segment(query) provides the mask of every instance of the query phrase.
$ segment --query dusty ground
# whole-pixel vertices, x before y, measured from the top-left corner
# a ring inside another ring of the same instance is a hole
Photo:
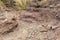
[[[60,10],[58,9],[59,10],[55,9],[45,8],[41,8],[40,7],[39,12],[29,11],[24,11],[24,10],[20,12],[21,11],[17,11],[17,14],[16,11],[12,12],[14,11],[9,11],[1,12],[0,17],[0,25],[1,29],[0,27],[0,32],[1,36],[0,34],[1,38],[0,36],[1,39],[0,40],[59,40],[60,38],[59,34],[60,36],[60,30],[59,32],[60,28],[60,21],[59,23],[60,19]]]
[[[34,9],[32,5],[30,10],[30,8],[27,8],[27,10],[18,11],[12,10],[14,11],[8,10],[6,10],[0,9],[0,40],[60,40],[60,8],[54,6],[53,8],[47,7],[45,9],[45,6],[40,8],[35,8],[34,6]],[[36,7],[37,7],[37,6],[36,5]],[[33,9],[32,10],[32,8],[33,8]],[[3,10],[3,11],[2,12],[2,10]]]

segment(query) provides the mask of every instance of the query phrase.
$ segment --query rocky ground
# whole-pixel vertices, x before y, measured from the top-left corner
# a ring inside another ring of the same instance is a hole
[[[38,5],[40,6],[34,4],[34,0],[32,4],[28,5],[30,7],[28,7],[24,10],[21,11],[9,10],[0,9],[0,40],[60,40],[60,4],[59,6],[60,2],[59,4],[60,1],[58,0],[52,0],[54,1],[50,0],[45,2],[46,3],[44,7],[44,5],[42,6]],[[50,2],[51,2],[53,3],[49,5]],[[48,4],[46,7],[47,2]],[[53,5],[54,2],[54,7]],[[32,6],[33,5],[35,6]],[[57,5],[58,5],[58,6],[57,7]]]

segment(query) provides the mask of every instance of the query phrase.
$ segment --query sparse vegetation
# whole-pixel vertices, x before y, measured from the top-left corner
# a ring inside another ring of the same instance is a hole
[[[16,2],[14,7],[18,9],[25,9],[26,6],[29,0],[13,0]]]
[[[3,2],[0,0],[0,7],[4,6]]]
[[[20,9],[18,10],[22,9],[25,9],[27,5],[30,1],[37,1],[35,0],[0,0],[0,6],[4,6],[3,5],[7,7],[10,7],[16,9]],[[45,4],[47,0],[38,0],[38,5],[42,6],[43,5]]]
[[[0,6],[5,5],[7,7],[11,7],[15,9],[25,9],[26,5],[27,5],[29,0],[0,0]]]

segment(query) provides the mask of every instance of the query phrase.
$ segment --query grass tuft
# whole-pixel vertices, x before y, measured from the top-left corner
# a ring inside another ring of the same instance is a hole
[[[19,9],[25,9],[26,8],[26,4],[27,5],[29,0],[14,0],[15,2],[15,6],[13,6],[14,8]]]
[[[0,7],[3,7],[4,5],[2,1],[0,0]]]

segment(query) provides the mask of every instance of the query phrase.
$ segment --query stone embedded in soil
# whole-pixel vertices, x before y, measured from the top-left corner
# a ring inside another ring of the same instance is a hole
[[[13,27],[17,25],[17,24],[16,20],[11,20],[16,17],[15,16],[15,15],[11,13],[6,11],[6,12],[1,13],[0,16],[0,34],[8,31],[13,28]]]

